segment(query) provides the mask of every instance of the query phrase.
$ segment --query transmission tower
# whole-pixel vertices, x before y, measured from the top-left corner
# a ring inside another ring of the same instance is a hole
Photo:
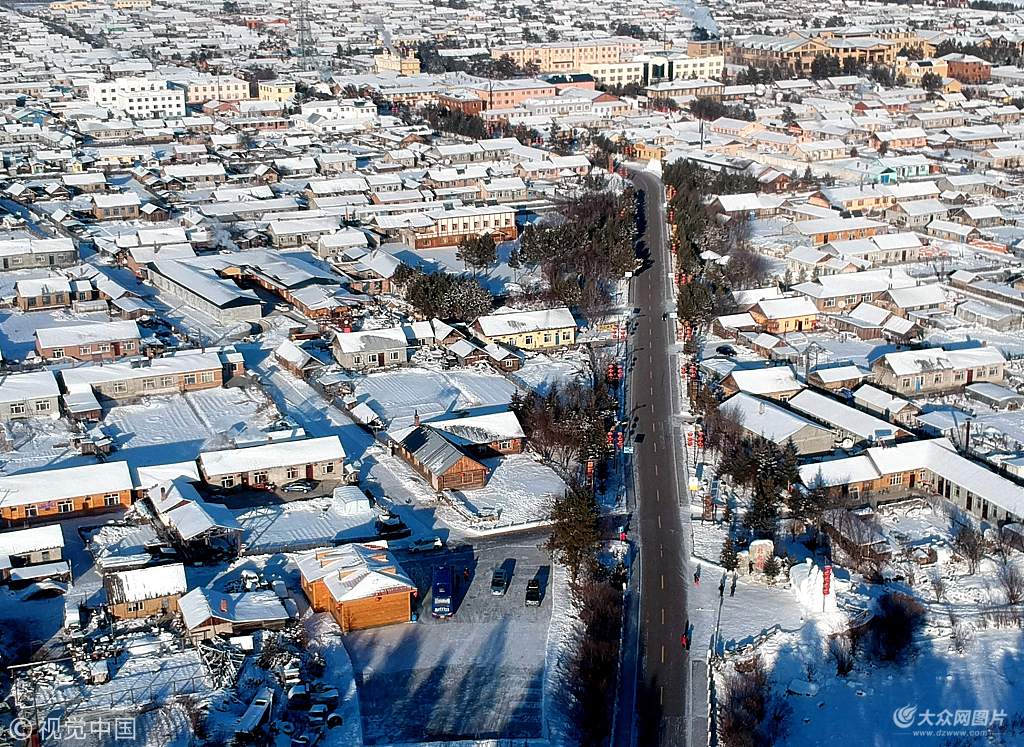
[[[308,0],[293,0],[292,10],[296,31],[297,49],[301,68],[308,71],[315,70],[317,66],[316,56],[317,52],[313,39],[309,17],[309,7]]]

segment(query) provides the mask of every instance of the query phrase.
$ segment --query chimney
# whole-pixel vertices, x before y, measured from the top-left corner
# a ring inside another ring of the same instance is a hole
[[[161,488],[161,498],[162,500],[166,499],[167,495],[167,489],[166,485],[162,485]]]
[[[421,423],[419,413],[418,415],[418,410],[414,410],[414,426],[419,427]]]
[[[228,602],[226,598],[222,598],[220,601],[220,610],[223,614],[228,612]]]

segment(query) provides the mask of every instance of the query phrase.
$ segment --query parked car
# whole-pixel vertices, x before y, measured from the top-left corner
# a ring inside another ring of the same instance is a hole
[[[533,578],[528,581],[526,589],[525,600],[526,606],[541,606],[542,598],[540,583],[539,579]]]
[[[407,551],[414,553],[441,550],[444,548],[444,542],[437,536],[432,538],[420,538],[413,541],[406,547]]]
[[[494,570],[491,581],[490,590],[492,595],[501,596],[505,594],[509,585],[509,577],[503,568],[498,568]]]
[[[728,357],[734,357],[737,355],[737,351],[730,345],[724,344],[716,347],[716,353],[723,356]]]
[[[324,704],[316,704],[311,706],[308,712],[308,720],[311,725],[319,726],[325,723],[329,708]]]
[[[312,491],[318,486],[318,482],[310,479],[301,479],[282,486],[281,490],[284,492],[293,493],[307,493]]]
[[[449,618],[454,613],[453,606],[453,578],[452,569],[448,566],[441,566],[434,569],[432,585],[432,615],[437,618]]]

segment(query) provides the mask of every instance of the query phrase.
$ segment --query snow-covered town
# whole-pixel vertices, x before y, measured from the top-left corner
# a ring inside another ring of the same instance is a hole
[[[517,3],[126,0],[7,1],[0,15],[0,747],[80,744],[455,747],[664,747],[919,743],[957,747],[1024,743],[1024,467],[1024,5],[990,0],[813,3],[663,0]]]

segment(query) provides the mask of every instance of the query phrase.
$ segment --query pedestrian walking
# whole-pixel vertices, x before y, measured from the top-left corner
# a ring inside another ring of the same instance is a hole
[[[694,582],[695,586],[699,586],[700,582],[700,576],[699,572],[695,572],[694,575]]]
[[[737,578],[736,574],[733,574],[732,579],[730,591],[730,596],[732,597],[735,595],[737,583]]]
[[[726,583],[726,577],[724,573],[720,580],[719,589],[720,598],[724,598],[724,594]]]
[[[689,639],[685,631],[680,637],[681,647],[685,650],[689,650]]]
[[[464,570],[463,575],[464,579],[468,581],[470,578],[470,573],[468,568],[467,566]]]

